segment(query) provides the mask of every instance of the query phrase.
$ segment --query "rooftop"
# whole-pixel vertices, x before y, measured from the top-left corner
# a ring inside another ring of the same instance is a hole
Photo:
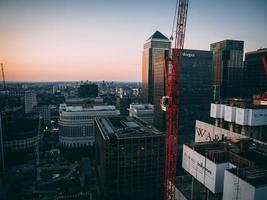
[[[267,184],[267,169],[256,167],[258,166],[255,166],[251,167],[238,169],[236,168],[228,169],[228,171],[232,173],[249,183],[254,186],[258,186],[265,185]]]
[[[259,105],[253,104],[255,103],[251,100],[253,99],[240,99],[235,98],[231,99],[223,99],[219,101],[214,102],[217,104],[225,104],[225,105],[237,107],[247,109],[267,109],[267,106],[265,105]]]
[[[108,138],[111,135],[115,135],[118,137],[116,138],[133,137],[147,136],[156,135],[161,135],[163,134],[151,125],[145,122],[138,118],[123,116],[120,116],[116,117],[106,117],[98,118],[96,121],[101,130],[102,134],[104,134],[104,136]]]
[[[109,111],[116,110],[115,106],[109,105],[93,105],[85,107],[81,106],[67,106],[62,104],[60,108],[63,110],[61,111],[70,112],[80,112],[97,111]]]
[[[255,51],[246,52],[246,54],[250,54],[261,53],[267,53],[267,48],[261,48],[259,49],[258,49]]]
[[[158,30],[150,36],[147,40],[159,39],[166,40],[170,40],[160,32]]]
[[[218,164],[221,163],[225,163],[229,162],[235,166],[239,166],[239,171],[236,170],[238,169],[228,170],[237,175],[241,178],[246,180],[252,184],[257,186],[260,185],[267,184],[267,144],[260,144],[250,139],[241,139],[236,141],[230,140],[225,141],[207,142],[193,143],[188,145],[190,148],[204,156],[208,159]]]

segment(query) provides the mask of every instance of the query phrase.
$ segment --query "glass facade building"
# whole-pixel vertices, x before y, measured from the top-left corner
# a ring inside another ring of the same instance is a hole
[[[155,64],[154,62],[156,57],[160,54],[160,55],[164,55],[165,50],[169,50],[171,48],[171,44],[170,40],[158,31],[156,31],[146,42],[144,45],[143,55],[142,64],[142,92],[143,102],[153,104],[154,102],[153,97],[154,99],[154,82]]]
[[[124,117],[103,117],[95,119],[96,127],[96,168],[102,199],[117,200],[162,200],[164,192],[165,148],[165,134],[160,132],[156,129],[138,118]]]
[[[197,120],[208,121],[209,119],[210,104],[212,99],[212,52],[210,51],[195,50],[185,49],[183,52],[183,56],[180,80],[180,89],[179,132],[179,144],[187,143],[194,140],[195,121]],[[161,109],[160,102],[159,104],[161,98],[164,94],[164,56],[162,55],[155,58],[155,62],[154,101],[154,124],[159,130],[164,131],[166,128],[166,124],[165,113]]]
[[[242,84],[243,76],[242,78],[243,70],[243,57],[244,41],[230,40],[225,40],[223,41],[217,42],[210,45],[210,48],[213,53],[213,74],[214,96],[214,100],[218,100],[227,98],[240,97],[242,94]]]
[[[263,57],[267,62],[267,48],[263,49],[260,49],[256,51],[246,53],[245,55],[244,74],[244,83],[243,85],[245,89],[243,92],[245,97],[252,97],[252,95],[261,94],[267,91],[267,78],[263,63]]]

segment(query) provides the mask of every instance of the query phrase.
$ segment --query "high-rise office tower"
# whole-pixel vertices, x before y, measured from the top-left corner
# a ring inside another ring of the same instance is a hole
[[[165,50],[170,50],[171,46],[171,42],[168,38],[158,31],[156,31],[146,42],[144,45],[143,55],[142,68],[142,88],[143,102],[153,104],[154,85],[154,81],[155,65],[154,61],[156,60],[154,58],[165,54]]]
[[[245,88],[244,95],[248,97],[252,97],[252,95],[261,94],[267,91],[267,72],[265,68],[264,69],[263,59],[267,61],[267,48],[263,49],[260,49],[256,51],[248,52],[245,55],[244,76],[244,82],[243,87]]]
[[[197,120],[201,120],[205,121],[209,120],[209,113],[210,105],[212,98],[212,52],[210,51],[196,50],[184,49],[183,54],[183,58],[180,79],[180,89],[179,132],[179,143],[181,144],[187,142],[192,141],[194,136],[195,122]],[[164,73],[163,69],[164,65],[164,55],[156,57],[155,61],[155,69],[154,84],[154,124],[159,130],[164,131],[166,123],[165,114],[161,109],[160,102],[159,104],[161,98],[164,94]]]
[[[213,74],[214,96],[214,100],[224,99],[226,98],[237,97],[241,96],[243,67],[243,57],[244,41],[230,40],[226,40],[217,42],[210,45],[211,52],[213,50]]]
[[[116,200],[159,200],[163,199],[164,187],[165,147],[165,134],[156,129],[138,118],[124,117],[103,117],[95,119],[96,127],[96,166],[101,194],[103,195],[103,199]]]

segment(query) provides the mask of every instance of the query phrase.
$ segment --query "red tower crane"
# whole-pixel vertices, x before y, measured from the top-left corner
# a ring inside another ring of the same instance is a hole
[[[176,168],[178,152],[178,129],[179,107],[179,103],[180,93],[179,88],[180,76],[182,60],[182,52],[184,47],[184,43],[187,17],[188,5],[189,0],[177,0],[174,21],[174,37],[173,45],[174,49],[169,57],[165,58],[164,76],[165,88],[165,96],[162,97],[161,102],[162,110],[166,111],[166,143],[165,178],[165,189],[164,200],[174,200],[175,196],[175,186]],[[172,35],[171,40],[173,39]]]

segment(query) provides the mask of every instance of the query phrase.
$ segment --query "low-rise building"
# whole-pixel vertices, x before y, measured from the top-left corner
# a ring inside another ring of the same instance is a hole
[[[254,105],[251,101],[237,100],[231,100],[229,101],[223,101],[216,103],[212,103],[210,111],[210,117],[214,119],[215,126],[227,129],[234,132],[262,141],[267,142],[267,135],[265,134],[267,130],[267,105]]]
[[[60,105],[60,109],[59,132],[59,140],[62,147],[69,148],[76,148],[89,146],[93,146],[95,141],[95,130],[94,121],[96,117],[105,116],[116,116],[121,113],[115,109],[115,106],[104,106],[106,105],[98,106],[85,107],[81,106],[69,106],[65,105]]]
[[[132,117],[137,117],[151,124],[153,124],[154,114],[154,106],[151,104],[130,104],[130,106],[128,110],[129,112],[129,116]]]

